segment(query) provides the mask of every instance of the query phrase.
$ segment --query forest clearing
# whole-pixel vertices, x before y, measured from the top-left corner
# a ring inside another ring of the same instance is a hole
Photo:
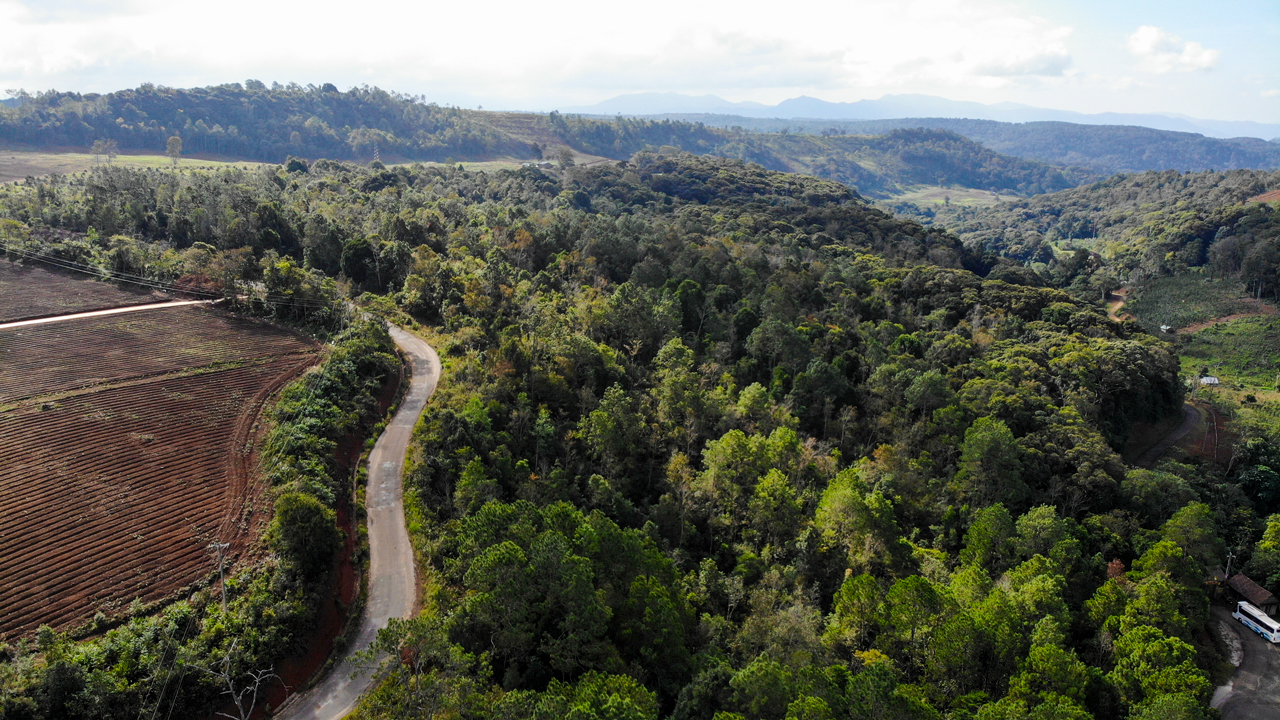
[[[317,361],[315,344],[291,332],[205,307],[185,306],[0,330],[0,452],[5,458],[0,481],[0,636],[18,637],[42,624],[71,629],[96,612],[112,618],[136,599],[148,606],[208,577],[217,565],[207,547],[211,542],[229,542],[228,557],[237,557],[260,533],[270,511],[260,506],[262,486],[254,478],[253,447],[258,415],[272,394]],[[46,315],[57,306],[42,290],[61,288],[74,302],[62,304],[63,311],[123,299],[156,299],[151,294],[135,295],[104,284],[41,271],[17,270],[6,262],[4,313],[8,316]]]
[[[31,177],[80,172],[103,164],[103,159],[85,151],[81,148],[73,148],[66,152],[37,151],[17,149],[0,149],[0,183],[19,181]],[[133,168],[160,168],[173,166],[172,159],[162,154],[120,154],[111,159],[111,165]],[[234,165],[249,166],[258,164],[253,162],[219,160],[189,157],[178,158],[177,167],[184,169],[209,169]]]

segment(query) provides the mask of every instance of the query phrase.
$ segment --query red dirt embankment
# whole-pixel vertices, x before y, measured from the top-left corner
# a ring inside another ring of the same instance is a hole
[[[1231,460],[1236,438],[1228,426],[1229,418],[1217,410],[1209,402],[1193,401],[1194,406],[1202,412],[1203,426],[1200,431],[1192,433],[1178,444],[1191,455],[1215,462],[1225,467]]]
[[[280,679],[264,696],[262,706],[255,711],[255,717],[266,717],[264,710],[266,705],[276,709],[292,694],[302,689],[315,674],[322,669],[333,652],[335,642],[350,618],[350,612],[359,591],[359,579],[353,560],[358,540],[357,527],[350,502],[341,502],[337,509],[339,525],[345,530],[344,547],[335,564],[336,581],[323,601],[313,634],[307,641],[307,650],[302,654],[285,660],[276,671]],[[342,472],[349,477],[362,457],[363,441],[358,437],[349,435],[340,442],[336,452]],[[383,389],[377,403],[379,414],[385,414],[398,396],[404,379],[402,373],[393,378]]]
[[[1280,189],[1275,190],[1250,198],[1246,202],[1280,202]]]

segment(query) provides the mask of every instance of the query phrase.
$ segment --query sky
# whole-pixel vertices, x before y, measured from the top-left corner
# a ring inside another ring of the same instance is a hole
[[[987,103],[1010,102],[1082,112],[1168,112],[1210,119],[1280,123],[1280,0],[930,0],[752,1],[647,0],[638,4],[572,0],[461,2],[379,0],[284,2],[277,0],[0,0],[0,89],[106,92],[149,82],[180,88],[257,79],[270,83],[372,85],[471,108],[542,110],[588,104],[632,92],[677,92],[770,103],[801,95],[846,102],[900,93],[919,93]]]

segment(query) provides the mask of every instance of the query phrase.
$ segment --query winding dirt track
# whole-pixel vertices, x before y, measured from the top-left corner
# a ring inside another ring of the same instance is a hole
[[[410,359],[412,371],[409,389],[398,411],[377,442],[370,456],[366,499],[370,553],[369,593],[359,630],[345,657],[319,685],[288,700],[274,717],[290,720],[335,720],[348,714],[374,682],[372,670],[353,661],[351,656],[368,648],[379,630],[387,626],[389,618],[407,618],[413,612],[416,601],[415,567],[413,553],[405,525],[402,497],[402,471],[412,431],[439,379],[441,366],[437,353],[418,337],[392,326],[390,330],[397,345]]]

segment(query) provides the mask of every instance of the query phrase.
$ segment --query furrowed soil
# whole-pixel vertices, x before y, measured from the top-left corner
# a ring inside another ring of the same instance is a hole
[[[125,289],[109,283],[89,280],[28,264],[20,264],[0,259],[0,322],[5,322],[165,301],[168,297],[152,291],[140,289]]]
[[[186,306],[0,330],[0,407],[12,401],[110,382],[216,364],[311,351],[311,342],[260,321],[233,316],[216,309],[199,306]]]
[[[317,344],[293,332],[206,306],[170,307],[105,316],[69,319],[0,330],[0,640],[28,634],[41,624],[72,629],[97,612],[119,618],[135,599],[147,605],[164,601],[212,578],[218,567],[207,546],[214,541],[229,543],[228,569],[256,543],[270,514],[254,472],[257,419],[277,390],[319,360]],[[163,298],[57,272],[0,261],[0,319],[22,319],[149,303]]]
[[[233,560],[251,542],[270,509],[258,507],[259,492],[251,472],[252,429],[259,410],[273,393],[315,361],[312,353],[267,358],[246,366],[187,376],[157,378],[142,384],[84,393],[46,405],[0,413],[0,546],[0,637],[27,633],[42,623],[62,628],[100,609],[110,616],[137,597],[145,603],[157,601],[209,575],[216,567],[206,546],[216,540],[229,543]]]

